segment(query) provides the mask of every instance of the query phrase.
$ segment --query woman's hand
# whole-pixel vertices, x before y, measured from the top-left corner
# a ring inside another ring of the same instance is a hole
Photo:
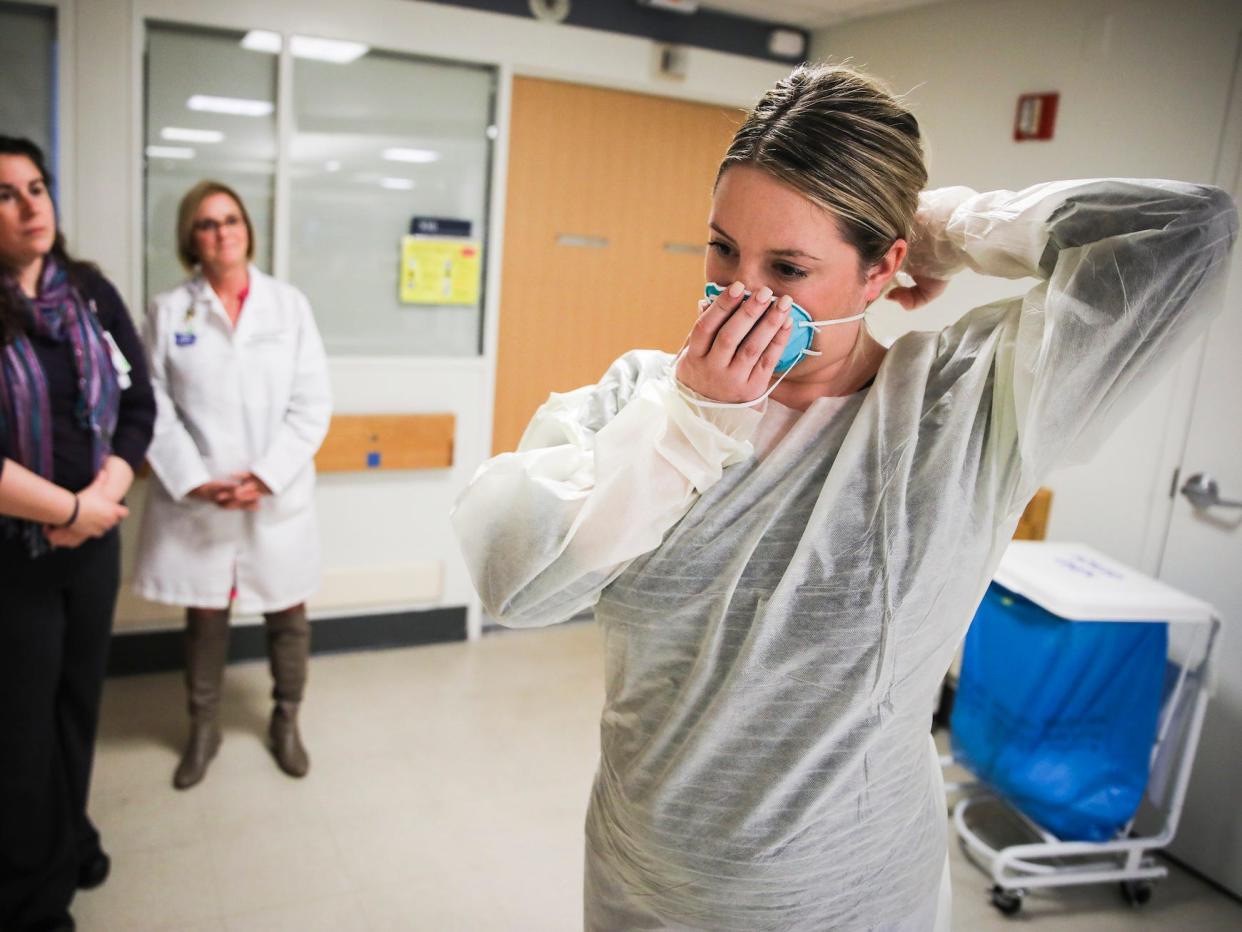
[[[270,495],[271,491],[267,485],[252,472],[234,474],[235,484],[229,496],[218,503],[227,510],[236,510],[257,511],[260,506],[260,498],[265,495]]]
[[[272,494],[267,485],[252,473],[235,473],[229,480],[214,480],[203,484],[190,491],[187,495],[196,499],[212,503],[225,510],[236,510],[257,511],[260,505],[260,497]]]
[[[765,286],[746,300],[742,299],[745,289],[741,282],[735,282],[702,310],[688,337],[675,376],[686,388],[710,400],[733,403],[754,401],[765,392],[791,333],[789,311],[793,299],[786,295],[775,301],[771,289]]]
[[[892,288],[886,296],[900,305],[906,310],[912,310],[922,307],[940,295],[947,287],[949,281],[918,274],[912,274],[914,285],[907,287],[899,286]]]
[[[231,498],[233,491],[237,484],[234,480],[213,480],[196,487],[187,493],[187,497],[210,503],[219,505]]]
[[[91,485],[77,494],[78,513],[72,524],[65,528],[45,527],[45,535],[53,546],[68,548],[80,546],[86,539],[101,537],[128,515],[128,508],[110,499],[107,488],[108,477],[102,469]]]
[[[90,537],[100,537],[129,515],[129,509],[110,498],[106,489],[107,475],[102,471],[89,486],[78,494],[79,506],[77,519],[65,530],[75,530]]]
[[[107,501],[119,504],[130,488],[134,478],[132,469],[127,462],[117,456],[109,456],[89,489],[94,489]],[[58,528],[52,527],[45,529],[45,535],[52,545],[59,548],[71,548],[79,546],[90,537],[99,535],[90,533],[82,527],[82,517],[88,501],[83,499],[83,493],[79,493],[79,517],[69,528]]]
[[[44,529],[45,537],[54,548],[63,549],[74,549],[89,539],[89,535],[79,531],[75,527],[65,528],[48,527]]]
[[[128,492],[132,485],[134,478],[133,470],[126,461],[115,455],[110,455],[106,460],[97,479],[101,484],[101,489],[108,498],[115,502],[120,502]]]

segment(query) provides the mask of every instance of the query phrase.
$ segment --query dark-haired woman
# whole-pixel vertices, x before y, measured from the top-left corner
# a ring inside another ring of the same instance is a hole
[[[122,502],[150,440],[155,409],[140,341],[117,290],[93,266],[71,259],[59,232],[42,151],[28,141],[0,136],[0,929],[10,932],[75,928],[68,911],[75,889],[97,886],[105,880],[110,864],[86,811],[101,690],[119,575],[118,522],[128,514]]]

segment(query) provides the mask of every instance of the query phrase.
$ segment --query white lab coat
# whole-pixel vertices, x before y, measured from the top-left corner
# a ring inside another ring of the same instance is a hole
[[[154,437],[147,456],[155,476],[146,505],[133,586],[138,595],[157,602],[198,607],[225,608],[236,585],[236,610],[249,613],[283,610],[307,599],[320,584],[320,555],[313,499],[315,476],[313,457],[326,434],[332,408],[324,349],[306,296],[291,286],[250,267],[250,291],[235,330],[212,287],[199,275],[153,300],[143,329],[158,405]],[[256,474],[271,490],[256,512],[230,511],[186,496],[204,482],[247,471]]]

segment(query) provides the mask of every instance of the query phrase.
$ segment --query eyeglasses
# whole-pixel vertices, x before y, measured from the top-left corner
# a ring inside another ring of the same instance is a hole
[[[207,218],[195,221],[192,228],[196,232],[214,234],[224,228],[233,228],[243,223],[242,218],[235,214],[230,214],[221,220],[217,220],[213,218]]]

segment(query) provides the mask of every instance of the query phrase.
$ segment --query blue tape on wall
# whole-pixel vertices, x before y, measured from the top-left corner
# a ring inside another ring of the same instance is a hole
[[[700,9],[689,16],[640,6],[633,0],[574,0],[564,24],[648,38],[659,42],[697,47],[771,61],[796,64],[802,56],[792,58],[773,54],[767,47],[772,29],[786,29],[800,33],[804,39],[804,48],[809,48],[810,38],[806,30],[778,22],[761,21],[710,10]],[[528,0],[426,0],[430,2],[532,19]]]

